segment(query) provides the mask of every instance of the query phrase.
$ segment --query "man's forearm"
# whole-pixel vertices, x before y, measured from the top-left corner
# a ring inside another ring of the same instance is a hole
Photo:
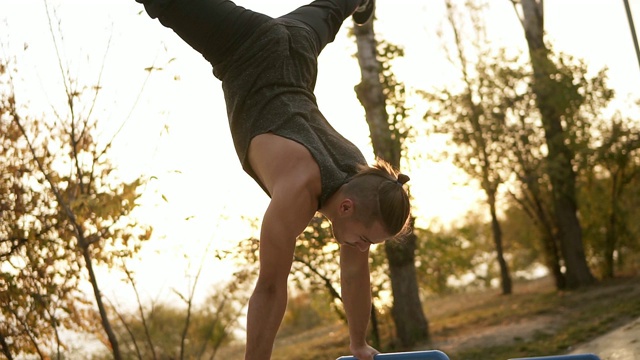
[[[247,319],[247,342],[246,347],[245,360],[253,360],[270,359],[275,338],[283,317],[286,308],[287,296],[286,286],[274,291],[262,291],[257,287],[251,297],[249,304]]]
[[[368,264],[343,271],[341,278],[342,288],[342,295],[347,318],[352,346],[361,346],[366,344],[366,333],[369,322],[371,307],[371,300],[370,277],[368,268]]]
[[[343,290],[343,298],[345,302],[345,310],[347,315],[350,337],[352,346],[361,346],[366,344],[366,333],[369,322],[371,307],[371,296],[369,283],[367,280],[367,286],[348,286],[346,291]]]

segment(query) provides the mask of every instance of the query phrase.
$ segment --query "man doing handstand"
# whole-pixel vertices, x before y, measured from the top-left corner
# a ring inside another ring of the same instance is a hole
[[[406,230],[410,211],[409,197],[403,186],[409,178],[379,159],[374,166],[368,166],[361,152],[333,128],[319,111],[314,92],[317,75],[317,58],[323,48],[334,39],[343,21],[351,15],[358,25],[369,21],[374,7],[374,0],[316,0],[276,19],[225,0],[135,0],[143,3],[148,14],[170,28],[212,64],[214,74],[222,83],[234,146],[243,168],[271,198],[263,219],[260,232],[259,275],[249,303],[247,319],[247,338],[245,358],[251,360],[270,359],[275,337],[284,315],[287,301],[287,279],[291,268],[296,239],[304,230],[317,211],[331,222],[335,239],[340,245],[341,291],[349,328],[351,353],[361,360],[371,360],[378,352],[366,343],[366,333],[371,307],[371,295],[368,257],[370,245],[381,243]]]

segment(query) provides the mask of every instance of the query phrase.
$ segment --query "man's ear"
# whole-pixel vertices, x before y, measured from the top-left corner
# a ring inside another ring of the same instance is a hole
[[[354,203],[352,199],[346,198],[340,202],[339,207],[339,214],[342,216],[348,216],[352,215],[355,209],[354,208]]]

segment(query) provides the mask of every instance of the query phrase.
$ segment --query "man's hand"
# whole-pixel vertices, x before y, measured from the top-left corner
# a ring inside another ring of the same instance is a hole
[[[368,258],[369,251],[362,252],[357,248],[346,246],[341,246],[341,254],[340,258],[341,272],[341,289],[344,307],[348,322],[350,337],[350,349],[353,355],[360,360],[373,360],[373,356],[379,352],[369,346],[366,341],[366,333],[372,308],[370,277]]]
[[[375,355],[379,353],[377,350],[365,343],[365,344],[359,347],[354,347],[352,344],[351,349],[350,349],[354,357],[355,357],[359,360],[373,360]]]

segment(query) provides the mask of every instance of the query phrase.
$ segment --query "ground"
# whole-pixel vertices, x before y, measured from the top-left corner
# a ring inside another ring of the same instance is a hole
[[[552,354],[567,354],[573,351],[597,353],[604,360],[640,360],[640,277],[635,276],[601,283],[585,289],[566,292],[558,292],[550,279],[516,284],[512,295],[504,296],[497,290],[464,293],[431,298],[424,301],[426,315],[429,320],[431,342],[399,351],[439,349],[449,355],[452,360],[470,359],[489,360],[506,360],[523,347],[538,356],[536,346],[553,346]],[[341,355],[348,355],[348,337],[345,325],[338,323],[308,330],[277,339],[272,360],[289,360],[334,359]],[[515,346],[516,351],[497,356],[458,355],[470,351],[481,353],[488,347]],[[242,345],[221,351],[221,357],[227,360],[242,359]],[[621,351],[632,356],[619,358]],[[613,333],[613,338],[600,339]],[[616,355],[612,355],[614,350],[618,351]],[[382,327],[381,332],[388,330]]]
[[[598,346],[587,346],[597,341],[602,336],[617,329],[628,328],[624,335],[618,333],[617,337],[628,348],[633,346],[639,357],[628,360],[640,360],[640,326],[638,306],[626,316],[616,316],[614,310],[616,299],[636,299],[640,305],[640,280],[636,277],[604,284],[600,284],[583,290],[568,292],[557,292],[549,279],[532,282],[514,289],[514,294],[506,297],[495,292],[463,295],[456,301],[448,304],[442,300],[436,300],[432,306],[436,306],[433,312],[442,311],[445,315],[433,317],[447,322],[456,321],[464,322],[465,316],[456,317],[451,315],[457,311],[484,314],[476,318],[471,314],[470,326],[454,322],[449,330],[445,324],[440,329],[436,324],[431,347],[450,353],[459,352],[469,349],[516,344],[530,341],[543,334],[552,334],[565,329],[569,321],[576,321],[576,313],[582,313],[582,317],[588,319],[591,312],[594,317],[606,317],[607,307],[611,309],[610,318],[597,322],[583,330],[585,341],[580,343],[573,343],[566,348],[566,353],[575,352],[603,352],[613,347],[606,340]],[[540,305],[548,298],[544,294],[548,294],[554,303],[546,308]],[[635,336],[635,341],[625,340],[629,334]],[[512,317],[504,313],[513,313]],[[605,314],[600,313],[601,307]],[[623,358],[611,357],[618,360]],[[509,299],[495,299],[501,297]]]

